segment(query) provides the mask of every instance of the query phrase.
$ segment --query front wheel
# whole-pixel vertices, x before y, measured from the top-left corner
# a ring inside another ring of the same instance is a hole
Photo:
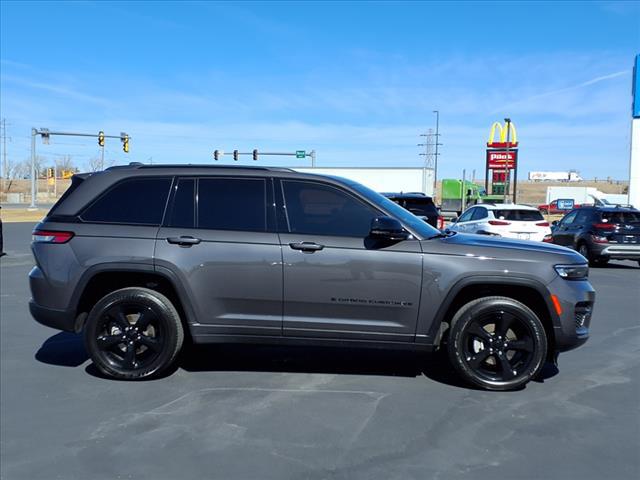
[[[182,347],[184,333],[178,312],[168,298],[158,292],[144,288],[132,287],[122,289],[109,293],[96,304],[89,314],[84,331],[85,346],[96,367],[104,374],[113,378],[127,380],[150,378],[159,375],[170,367]]]
[[[511,298],[495,296],[477,299],[466,304],[453,317],[447,345],[449,358],[453,366],[463,379],[476,386],[489,390],[513,390],[523,386],[538,374],[543,367],[547,352],[547,339],[543,325],[534,312],[525,305]]]

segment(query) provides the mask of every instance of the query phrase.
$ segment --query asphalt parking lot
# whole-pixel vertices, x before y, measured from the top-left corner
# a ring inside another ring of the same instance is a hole
[[[129,478],[178,479],[205,478],[236,479],[454,479],[463,478],[574,479],[628,479],[640,477],[640,270],[636,262],[612,262],[608,268],[591,269],[591,280],[598,294],[590,341],[583,348],[561,355],[558,372],[548,365],[545,381],[533,382],[520,392],[492,393],[470,389],[459,383],[439,357],[422,358],[404,353],[263,347],[210,347],[185,354],[177,371],[166,378],[138,383],[101,379],[90,364],[79,337],[40,326],[29,316],[27,274],[33,263],[29,248],[31,223],[17,223],[4,225],[7,256],[0,259],[0,415],[0,479],[98,479]]]

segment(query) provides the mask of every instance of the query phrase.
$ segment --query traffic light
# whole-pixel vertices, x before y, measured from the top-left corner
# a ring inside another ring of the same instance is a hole
[[[252,157],[254,161],[257,161],[258,159],[258,150],[256,149],[254,149],[252,153]]]
[[[219,152],[218,150],[214,150],[214,160],[217,161],[219,160]]]
[[[121,135],[121,140],[123,144],[123,150],[125,153],[129,153],[129,137],[126,133],[122,132]]]
[[[50,167],[48,167],[47,170],[47,178],[53,178],[55,173],[54,170],[54,168]]]
[[[239,153],[238,150],[234,150],[233,153],[233,157],[234,161],[238,161],[238,157]]]
[[[98,135],[98,144],[100,147],[104,147],[105,143],[105,135],[103,131],[100,131]]]

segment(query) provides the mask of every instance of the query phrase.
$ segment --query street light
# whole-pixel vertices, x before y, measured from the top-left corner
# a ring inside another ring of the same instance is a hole
[[[439,155],[438,151],[439,141],[439,110],[435,110],[432,112],[436,114],[436,128],[435,139],[436,137],[435,146],[435,156],[434,169],[433,190],[433,197],[436,198],[437,177],[438,155]]]

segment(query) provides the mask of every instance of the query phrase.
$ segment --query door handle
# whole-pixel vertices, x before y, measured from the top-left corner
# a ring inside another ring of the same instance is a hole
[[[321,245],[314,242],[293,242],[289,244],[290,248],[295,250],[299,250],[305,252],[313,253],[313,252],[322,250],[324,247],[324,245]]]
[[[199,244],[201,241],[201,239],[188,236],[182,236],[178,237],[168,237],[167,242],[171,244],[176,244],[180,246],[190,247],[190,246]]]

